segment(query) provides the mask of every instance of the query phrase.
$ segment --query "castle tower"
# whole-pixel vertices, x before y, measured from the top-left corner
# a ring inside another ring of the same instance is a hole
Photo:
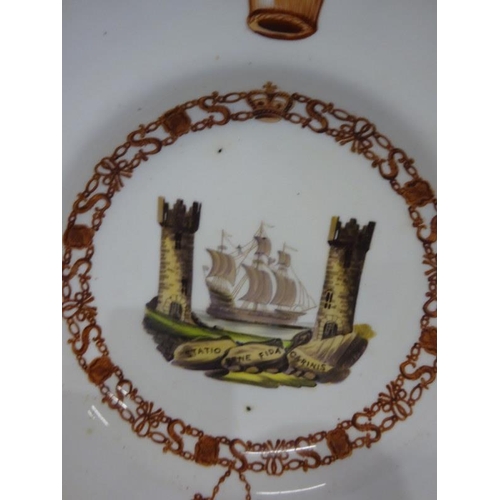
[[[348,223],[343,226],[338,217],[332,217],[328,241],[330,248],[326,267],[325,278],[314,331],[314,338],[319,339],[349,333],[353,331],[355,309],[360,281],[366,254],[369,249],[375,226],[375,222],[371,222],[366,226],[360,228],[355,219],[351,219]]]
[[[157,310],[179,321],[192,323],[191,314],[191,302],[193,267],[194,234],[198,230],[202,204],[195,202],[188,211],[182,200],[177,200],[172,209],[162,196],[158,198],[158,222],[162,228],[161,237],[159,287]]]

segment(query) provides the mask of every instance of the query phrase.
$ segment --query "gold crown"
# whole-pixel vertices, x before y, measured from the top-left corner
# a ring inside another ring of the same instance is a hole
[[[290,94],[281,91],[277,91],[277,87],[270,82],[267,82],[263,87],[263,91],[259,90],[255,90],[248,93],[247,100],[248,104],[252,107],[255,117],[264,121],[273,122],[280,120],[284,115],[292,106],[293,103]]]

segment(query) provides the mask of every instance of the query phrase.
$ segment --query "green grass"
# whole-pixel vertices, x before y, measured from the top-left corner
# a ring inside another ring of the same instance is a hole
[[[250,342],[265,342],[271,340],[271,338],[255,335],[229,331],[230,330],[213,330],[199,326],[175,321],[159,313],[146,308],[146,317],[155,322],[158,326],[160,331],[177,335],[193,340],[200,339],[219,339],[225,337],[232,339],[234,341],[242,344]],[[283,340],[283,344],[285,348],[291,346],[291,340]]]
[[[370,325],[366,324],[356,324],[358,325],[354,325],[353,331],[360,337],[366,340],[370,340],[376,336],[375,332],[373,330]]]

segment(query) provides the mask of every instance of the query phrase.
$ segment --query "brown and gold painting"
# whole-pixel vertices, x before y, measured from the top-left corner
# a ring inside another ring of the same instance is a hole
[[[374,221],[360,227],[354,218],[343,224],[338,217],[333,216],[326,241],[329,247],[321,296],[316,298],[311,296],[293,267],[293,253],[299,251],[285,243],[273,254],[273,242],[268,232],[269,226],[263,221],[247,242],[235,244],[227,232],[222,230],[216,246],[207,249],[207,265],[203,265],[204,281],[210,302],[203,313],[193,311],[191,301],[193,283],[195,236],[200,224],[202,208],[201,203],[195,201],[189,209],[181,199],[171,206],[161,196],[158,200],[158,222],[161,228],[160,262],[158,295],[147,304],[143,327],[153,336],[158,348],[168,362],[185,369],[198,370],[215,379],[273,388],[283,385],[295,387],[313,387],[318,384],[342,382],[350,373],[351,368],[363,354],[375,334],[368,324],[354,324],[355,309],[364,262],[371,243],[375,227]],[[300,320],[308,311],[316,311],[314,325],[303,325]],[[256,325],[260,327],[257,335],[251,328]]]

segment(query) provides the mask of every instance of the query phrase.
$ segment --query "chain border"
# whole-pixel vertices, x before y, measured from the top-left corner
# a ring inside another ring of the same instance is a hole
[[[350,456],[353,450],[370,446],[380,440],[383,434],[412,415],[414,406],[435,379],[437,371],[437,251],[437,200],[429,183],[420,177],[412,159],[401,149],[397,148],[365,118],[353,115],[329,103],[300,94],[277,91],[275,86],[268,82],[264,89],[220,94],[216,92],[184,103],[168,111],[147,125],[141,125],[127,136],[127,140],[95,165],[93,175],[74,202],[63,238],[63,317],[66,321],[70,337],[68,341],[80,367],[87,373],[89,380],[99,388],[103,403],[120,414],[138,437],[150,439],[161,446],[164,451],[205,466],[219,465],[227,469],[225,478],[234,470],[245,481],[248,496],[250,488],[244,476],[245,471],[279,476],[288,471],[315,469]],[[412,225],[423,248],[422,262],[428,285],[423,305],[419,328],[420,335],[399,367],[399,372],[394,380],[388,382],[376,401],[330,429],[289,440],[279,439],[260,443],[222,436],[210,436],[180,419],[168,415],[151,401],[146,400],[111,357],[99,324],[90,285],[95,232],[99,231],[112,199],[130,179],[135,169],[184,135],[233,122],[243,122],[251,119],[284,120],[316,133],[328,136],[341,146],[349,147],[351,152],[364,157],[398,195],[404,197]],[[193,122],[192,111],[205,114],[203,118]]]

